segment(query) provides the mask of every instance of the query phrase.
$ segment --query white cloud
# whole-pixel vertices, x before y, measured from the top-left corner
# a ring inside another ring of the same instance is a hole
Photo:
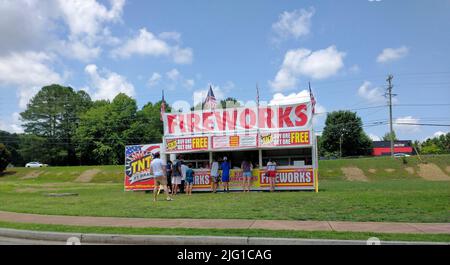
[[[166,40],[172,40],[176,42],[180,42],[181,40],[181,34],[177,32],[163,32],[158,35],[159,37],[160,38]]]
[[[369,136],[372,140],[373,141],[381,141],[381,138],[378,136],[374,134],[370,133],[369,132]]]
[[[191,89],[194,87],[195,83],[196,82],[192,79],[188,79],[184,81],[184,85],[186,88]]]
[[[386,48],[378,55],[377,60],[378,63],[386,63],[392,61],[397,60],[404,57],[408,54],[409,50],[406,46],[401,46],[403,47],[395,48]]]
[[[139,35],[134,38],[129,40],[122,46],[112,51],[113,56],[123,57],[125,58],[129,57],[134,54],[145,55],[158,56],[163,55],[167,55],[170,53],[170,49],[167,43],[162,40],[157,38],[154,34],[148,31],[144,28],[139,30]]]
[[[308,90],[303,90],[298,93],[292,93],[286,96],[285,96],[281,93],[275,93],[269,103],[269,105],[283,105],[301,103],[305,102],[310,101],[310,95]]]
[[[148,81],[148,85],[151,87],[156,86],[160,81],[162,77],[160,73],[154,72]]]
[[[273,30],[281,39],[286,39],[292,37],[296,39],[309,34],[310,30],[311,23],[311,19],[315,11],[313,7],[308,10],[302,9],[289,12],[286,11],[279,15],[279,20],[271,26]]]
[[[363,81],[365,82],[358,88],[358,95],[362,98],[366,100],[370,103],[385,103],[386,100],[384,96],[384,92],[382,88],[379,87],[375,87],[371,88],[372,86],[371,82],[367,81]]]
[[[446,135],[447,133],[442,131],[438,131],[434,133],[432,138],[438,137],[442,135]]]
[[[79,60],[83,62],[88,62],[98,58],[101,53],[102,49],[98,46],[93,46],[89,45],[82,41],[78,40],[72,41],[63,41],[59,42],[57,49],[60,53],[67,57]]]
[[[193,57],[193,50],[190,48],[181,48],[177,46],[172,48],[172,54],[174,62],[178,64],[188,64],[192,63]]]
[[[125,0],[110,0],[111,8],[109,9],[95,0],[58,0],[58,5],[62,12],[62,17],[69,27],[70,31],[72,35],[81,35],[85,34],[92,37],[96,35],[103,30],[103,22],[115,22],[120,21]]]
[[[9,36],[0,42],[0,53],[16,52],[20,51],[37,50],[45,52],[56,52],[66,57],[72,58],[86,62],[98,57],[101,52],[101,44],[117,43],[117,39],[112,36],[106,24],[121,21],[121,17],[125,0],[109,0],[110,8],[95,0],[50,0],[46,1],[32,0],[18,0],[16,1],[0,1],[0,36]]]
[[[325,49],[314,51],[306,49],[289,50],[285,55],[283,63],[274,80],[268,82],[275,91],[281,91],[286,89],[295,88],[298,82],[299,76],[304,76],[316,79],[323,79],[334,75],[344,66],[343,59],[346,53],[338,51],[334,45]]]
[[[24,52],[22,53],[12,53],[6,56],[0,57],[0,86],[13,86],[18,88],[17,93],[19,100],[19,107],[24,108],[28,102],[37,92],[42,86],[48,85],[61,82],[63,79],[60,75],[47,65],[52,62],[52,57],[44,53],[28,52]]]
[[[12,53],[6,56],[0,57],[0,84],[23,86],[33,86],[46,84],[50,84],[54,82],[59,82],[62,78],[46,64],[52,61],[52,58],[48,55],[44,53],[28,52],[22,53]]]
[[[93,100],[106,99],[112,100],[116,95],[120,93],[124,93],[132,97],[135,95],[135,90],[133,85],[126,80],[126,78],[116,73],[107,71],[106,72],[103,77],[99,74],[96,65],[90,64],[85,67],[85,72],[89,75],[92,86],[96,89],[93,95]]]
[[[303,90],[297,93],[292,93],[286,96],[285,96],[281,93],[275,93],[269,103],[269,105],[284,105],[301,103],[310,101],[310,95],[308,90]],[[314,124],[322,123],[324,121],[325,115],[321,115],[326,113],[326,108],[320,104],[321,103],[316,102],[315,107],[315,114],[313,120],[314,118]]]
[[[52,21],[57,15],[57,13],[54,3],[47,1],[30,0],[26,1],[19,1],[0,1],[0,36],[2,36],[0,43],[0,54],[6,54],[10,52],[18,52],[39,49],[44,47],[54,39],[51,33],[54,28]]]
[[[172,46],[162,39],[150,32],[145,28],[139,30],[139,35],[133,38],[128,40],[121,46],[113,50],[111,53],[113,57],[128,58],[134,54],[139,55],[145,55],[158,57],[159,56],[170,56],[175,63],[180,64],[188,64],[192,62],[193,52],[191,48],[182,48],[177,45],[176,46]]]
[[[176,81],[180,76],[180,72],[176,69],[175,68],[171,70],[166,73],[167,78],[173,81]]]
[[[14,112],[9,119],[10,120],[4,121],[0,120],[0,130],[6,131],[12,133],[23,133],[24,131],[21,125],[22,123],[20,120],[20,115],[18,112]]]
[[[416,133],[420,131],[420,126],[414,124],[418,124],[420,120],[411,116],[406,116],[404,117],[400,117],[394,120],[393,125],[395,129],[404,133]]]

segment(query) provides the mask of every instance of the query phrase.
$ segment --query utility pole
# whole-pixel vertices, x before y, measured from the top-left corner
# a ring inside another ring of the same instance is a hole
[[[391,73],[386,80],[388,83],[387,93],[386,93],[389,97],[389,111],[390,137],[390,147],[391,157],[395,156],[394,155],[394,141],[392,115],[392,95],[393,97],[392,90],[393,87],[392,82],[393,76]]]

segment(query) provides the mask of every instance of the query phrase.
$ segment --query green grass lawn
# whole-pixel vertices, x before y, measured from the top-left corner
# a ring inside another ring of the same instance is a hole
[[[450,242],[450,235],[442,234],[403,234],[381,233],[355,232],[340,232],[318,231],[298,231],[276,230],[250,229],[195,229],[173,228],[141,228],[119,227],[96,227],[76,226],[17,223],[0,222],[0,227],[16,229],[42,231],[64,232],[83,233],[110,234],[143,235],[174,235],[197,236],[223,236],[258,237],[289,238],[318,239],[364,240],[366,240],[371,237],[376,237],[383,241],[413,241],[436,242]]]
[[[94,183],[78,184],[65,182],[55,183],[47,183],[30,180],[24,181],[0,181],[0,210],[18,212],[59,215],[141,217],[170,218],[226,218],[249,219],[321,220],[372,221],[415,222],[450,222],[450,182],[435,182],[420,180],[396,180],[372,182],[352,182],[341,180],[324,180],[320,183],[320,192],[280,192],[272,193],[264,192],[244,193],[238,192],[225,194],[197,193],[190,197],[178,195],[173,202],[161,201],[155,204],[151,202],[151,195],[143,192],[123,192],[123,184]],[[74,192],[80,195],[75,197],[48,197],[43,195],[50,192]]]
[[[156,204],[151,202],[151,195],[143,192],[123,192],[123,166],[50,167],[37,169],[19,168],[10,168],[0,176],[0,210],[17,212],[60,215],[174,218],[222,218],[255,219],[310,220],[379,221],[406,222],[450,222],[450,181],[428,181],[406,171],[405,167],[417,168],[419,160],[415,157],[408,157],[406,164],[400,159],[391,159],[387,157],[376,158],[350,159],[320,161],[320,193],[308,192],[255,192],[248,194],[238,192],[226,194],[197,193],[190,197],[180,195],[172,202],[161,201]],[[356,166],[362,169],[369,178],[370,182],[347,181],[342,175],[340,168],[346,166]],[[450,155],[423,157],[428,162],[436,164],[445,172],[450,164]],[[75,179],[84,172],[93,169],[99,169],[90,183],[74,183]],[[51,192],[74,192],[80,195],[75,197],[48,197],[43,194]],[[370,173],[368,169],[376,169],[378,173]],[[384,168],[390,168],[396,170],[388,172]],[[35,174],[36,178],[23,178]]]

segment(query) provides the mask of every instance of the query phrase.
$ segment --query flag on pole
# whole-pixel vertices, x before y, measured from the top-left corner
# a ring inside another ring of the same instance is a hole
[[[166,110],[166,105],[164,97],[164,90],[162,90],[162,99],[161,106],[160,115],[160,119],[162,122],[164,118],[164,114]]]
[[[213,92],[212,88],[210,85],[209,90],[203,105],[208,109],[215,109],[217,104],[216,99]]]
[[[258,109],[259,107],[260,100],[259,89],[258,84],[256,84],[256,102]]]
[[[314,116],[315,112],[315,107],[316,101],[313,94],[311,89],[310,82],[309,83],[309,90],[310,96],[312,107],[312,113]]]

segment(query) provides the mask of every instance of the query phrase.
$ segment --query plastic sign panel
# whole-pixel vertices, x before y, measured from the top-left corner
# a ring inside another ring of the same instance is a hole
[[[150,144],[148,145],[134,145],[125,147],[125,178],[124,182],[125,190],[145,190],[152,189],[154,184],[154,180],[152,175],[150,175],[150,164],[152,160],[155,153],[161,151],[161,144]]]
[[[314,169],[309,167],[302,168],[286,168],[277,169],[275,190],[314,190]],[[194,170],[194,178],[193,191],[212,191],[212,181],[210,177],[210,171],[207,169]],[[269,180],[265,170],[263,169],[253,169],[250,190],[270,190]],[[234,169],[230,171],[230,180],[229,184],[230,190],[242,190],[243,178],[242,170],[238,169]],[[220,183],[220,188],[222,188],[222,183]]]
[[[197,137],[193,137],[171,138],[165,138],[166,153],[183,152],[195,151],[208,150],[209,148],[209,137],[207,136],[198,136]]]
[[[199,134],[213,135],[213,133],[225,133],[229,135],[243,133],[256,130],[263,131],[309,130],[312,128],[312,119],[311,102],[306,102],[290,105],[279,105],[259,107],[246,107],[195,111],[184,113],[166,113],[164,116],[164,137],[176,137]]]
[[[259,136],[259,146],[262,147],[289,146],[310,145],[311,141],[310,140],[310,131],[290,131],[288,132],[275,132],[261,133]]]
[[[212,146],[211,146],[213,150],[222,150],[239,149],[252,148],[256,148],[258,143],[257,140],[257,134],[252,134],[248,135],[242,134],[240,135],[236,135],[216,136],[212,136],[211,138]]]

